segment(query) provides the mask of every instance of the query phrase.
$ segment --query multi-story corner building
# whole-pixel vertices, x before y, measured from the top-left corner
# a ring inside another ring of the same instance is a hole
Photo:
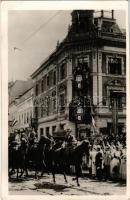
[[[126,37],[116,22],[113,10],[108,12],[102,11],[97,14],[92,10],[76,10],[71,13],[72,17],[72,24],[69,28],[67,36],[61,43],[57,45],[56,49],[32,75],[35,84],[34,93],[34,111],[35,117],[38,121],[38,134],[54,134],[57,130],[62,129],[66,126],[72,127],[72,132],[79,137],[84,133],[84,137],[87,129],[92,130],[92,126],[99,132],[110,134],[122,134],[124,131],[126,120],[126,94]],[[69,110],[71,104],[73,109]]]
[[[33,85],[32,80],[27,80],[29,81],[17,81],[9,87],[9,129],[10,127],[9,133],[16,131],[20,132],[24,131],[28,131],[29,128],[31,128],[31,121],[33,118]]]

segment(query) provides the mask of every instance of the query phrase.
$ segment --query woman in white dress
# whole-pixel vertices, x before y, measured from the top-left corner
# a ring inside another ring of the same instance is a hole
[[[95,160],[97,152],[96,147],[96,145],[93,145],[93,148],[91,154],[91,165],[92,173],[92,177],[95,177],[96,175],[96,171]]]
[[[121,159],[120,172],[120,177],[122,180],[126,180],[126,148],[125,146],[122,150],[121,155]]]
[[[118,146],[117,145],[115,150],[114,148],[111,153],[112,153],[112,158],[110,166],[110,172],[111,178],[118,179],[119,178],[120,166],[120,158],[121,154],[120,150]]]

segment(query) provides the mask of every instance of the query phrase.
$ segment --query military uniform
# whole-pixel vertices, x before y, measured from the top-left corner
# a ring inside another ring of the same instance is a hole
[[[71,129],[67,129],[67,131],[68,135],[67,135],[65,140],[67,148],[68,147],[75,147],[77,145],[77,141],[75,137],[71,134],[69,133],[71,133]]]

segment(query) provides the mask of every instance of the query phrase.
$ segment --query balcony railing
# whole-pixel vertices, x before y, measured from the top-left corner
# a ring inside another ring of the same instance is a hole
[[[106,32],[101,31],[101,36],[111,37],[116,38],[122,39],[126,39],[126,36],[124,34],[120,33]]]

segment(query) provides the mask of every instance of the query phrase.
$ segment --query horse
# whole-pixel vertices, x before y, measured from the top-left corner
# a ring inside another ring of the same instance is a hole
[[[21,177],[25,169],[25,159],[27,148],[27,144],[25,140],[23,139],[20,143],[16,141],[12,141],[9,146],[9,169],[11,169],[11,171],[9,171],[9,176],[11,179],[11,176],[15,170],[16,168],[17,174],[17,178],[18,180],[19,169],[21,169],[21,173],[20,175]]]
[[[56,170],[55,170],[57,165],[59,165],[61,166],[64,177],[65,182],[67,183],[66,173],[65,172],[66,166],[70,165],[74,165],[75,166],[76,174],[76,178],[77,186],[80,186],[79,182],[79,178],[81,171],[82,159],[85,152],[88,156],[89,154],[89,141],[85,140],[83,140],[80,144],[75,147],[70,147],[60,148],[56,150],[51,150],[51,154],[50,157],[52,165],[52,172],[53,180],[54,184],[56,182],[55,177]]]
[[[52,141],[48,138],[44,136],[41,136],[40,140],[39,141],[35,141],[31,146],[29,146],[27,155],[26,160],[26,168],[29,168],[30,166],[34,168],[35,174],[35,178],[39,178],[38,177],[37,175],[39,170],[42,170],[41,175],[42,176],[44,172],[44,169],[46,169],[45,156],[45,150],[46,146],[50,144],[51,142]]]

